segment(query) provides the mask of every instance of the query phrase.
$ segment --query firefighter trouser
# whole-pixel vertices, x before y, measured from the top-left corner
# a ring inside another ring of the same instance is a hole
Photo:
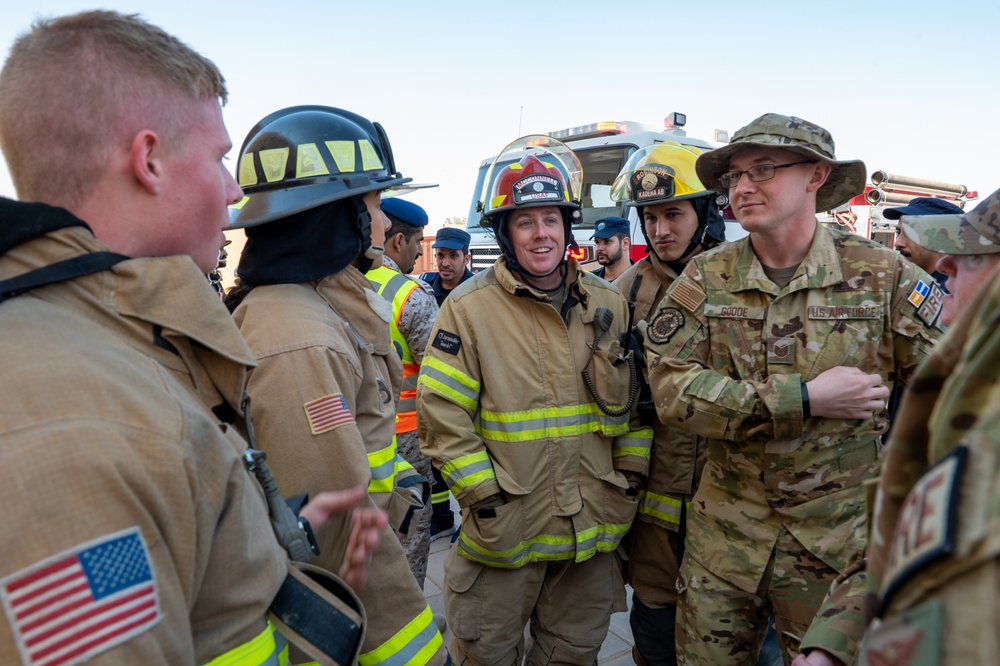
[[[432,495],[433,522],[448,527],[454,524],[454,513],[450,505],[449,489],[440,472],[436,467],[432,467],[433,483],[431,491]]]
[[[779,642],[788,665],[798,653],[798,644],[792,637],[801,638],[806,632],[837,575],[836,571],[814,556],[784,529],[780,532],[758,588],[753,592],[745,592],[713,574],[690,556],[684,557],[679,576],[677,634],[678,663],[693,666],[730,666],[755,664],[768,627],[772,611]]]
[[[636,649],[647,666],[672,666],[676,665],[675,626],[677,595],[678,556],[681,551],[682,534],[659,525],[637,519],[623,542],[628,557],[627,580],[633,589],[633,603],[629,618]]]
[[[590,666],[596,663],[600,648],[607,634],[612,612],[625,610],[625,592],[617,558],[611,553],[600,553],[582,563],[560,561],[529,564],[517,569],[503,569],[488,567],[461,557],[454,545],[449,552],[446,564],[444,600],[448,623],[454,635],[449,648],[456,666],[520,666],[524,657],[524,626],[528,622],[533,642],[524,662],[528,666],[555,664]]]

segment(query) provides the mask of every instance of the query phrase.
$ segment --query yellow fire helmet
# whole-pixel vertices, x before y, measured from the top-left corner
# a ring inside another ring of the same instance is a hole
[[[696,173],[695,164],[701,152],[696,148],[671,141],[645,147],[635,152],[629,159],[613,182],[611,196],[614,201],[626,203],[631,206],[642,206],[714,194],[706,190]]]

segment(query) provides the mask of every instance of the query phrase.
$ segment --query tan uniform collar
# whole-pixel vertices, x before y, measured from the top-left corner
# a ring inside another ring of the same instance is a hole
[[[366,344],[371,345],[375,353],[384,355],[393,350],[389,324],[392,318],[392,305],[371,288],[371,284],[365,275],[353,266],[349,266],[341,271],[315,282],[317,293],[328,303],[329,307],[345,321],[355,334],[360,336]]]
[[[246,368],[255,366],[255,360],[228,313],[203,274],[187,256],[131,259],[121,262],[111,269],[63,283],[61,289],[39,289],[35,293],[39,297],[77,310],[128,340],[136,347],[146,351],[151,343],[151,328],[160,328],[165,340],[187,338],[193,341],[191,347],[220,393],[233,406],[240,405]],[[67,227],[26,242],[0,257],[0,278],[4,279],[69,258],[92,252],[109,251],[86,227]]]
[[[513,295],[527,296],[543,302],[551,302],[551,298],[544,292],[537,289],[518,280],[508,268],[505,258],[501,256],[494,265],[494,271],[497,280],[501,287]],[[569,258],[566,263],[566,274],[564,284],[566,288],[567,297],[572,296],[586,308],[588,293],[580,279],[580,270],[577,261]]]

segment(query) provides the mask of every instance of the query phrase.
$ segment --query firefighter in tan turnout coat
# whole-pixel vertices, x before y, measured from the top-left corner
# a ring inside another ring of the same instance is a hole
[[[632,409],[638,388],[631,362],[626,362],[620,342],[627,325],[626,301],[608,283],[584,272],[565,256],[579,202],[575,188],[580,173],[575,155],[559,143],[525,157],[526,136],[510,146],[497,160],[487,179],[486,217],[504,251],[496,265],[459,286],[444,303],[424,358],[418,386],[418,426],[425,452],[433,458],[462,508],[462,528],[446,562],[445,607],[454,639],[450,648],[460,664],[518,664],[524,654],[523,628],[528,622],[533,641],[526,663],[593,664],[607,632],[612,611],[624,610],[624,587],[613,552],[628,529],[637,507],[636,488],[647,470],[651,430],[639,428]]]

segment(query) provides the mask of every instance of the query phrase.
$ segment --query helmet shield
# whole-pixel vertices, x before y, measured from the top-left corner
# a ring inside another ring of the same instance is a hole
[[[698,178],[695,169],[696,158],[701,154],[698,149],[671,141],[645,147],[632,154],[613,183],[611,193],[612,200],[634,206],[642,206],[706,195],[707,191]]]
[[[528,135],[515,140],[500,153],[487,172],[479,199],[483,213],[482,226],[491,226],[494,216],[518,207],[556,206],[578,211],[580,207],[580,196],[583,179],[582,165],[571,149],[561,142],[545,135]]]
[[[396,172],[391,147],[383,127],[354,113],[326,106],[297,106],[280,110],[264,118],[250,131],[240,151],[236,178],[245,195],[243,199],[230,207],[230,227],[237,228],[256,226],[328,203],[353,196],[400,186],[412,180]]]

